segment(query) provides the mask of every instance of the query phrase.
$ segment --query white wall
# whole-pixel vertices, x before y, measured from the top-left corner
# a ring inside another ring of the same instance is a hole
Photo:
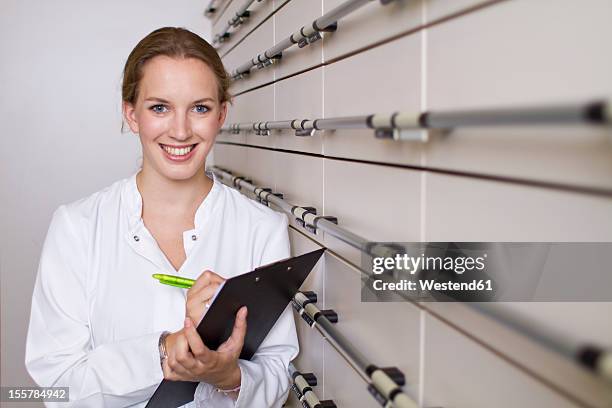
[[[1,385],[34,385],[24,367],[25,339],[29,317],[32,291],[40,252],[52,213],[59,205],[88,195],[137,170],[140,159],[140,149],[137,137],[130,133],[121,134],[120,93],[122,68],[129,53],[139,40],[154,29],[164,26],[183,26],[209,39],[211,22],[202,15],[206,4],[202,1],[171,2],[155,0],[107,1],[101,2],[70,0],[41,1],[27,0],[2,0],[0,18],[0,169],[0,190],[1,356]]]

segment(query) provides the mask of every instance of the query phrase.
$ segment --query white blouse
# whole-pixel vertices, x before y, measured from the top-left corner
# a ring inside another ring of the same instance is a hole
[[[163,378],[159,360],[158,339],[163,330],[176,331],[182,328],[185,315],[186,289],[161,284],[150,275],[157,272],[195,279],[208,268],[226,278],[250,271],[259,266],[290,256],[286,216],[248,198],[214,178],[213,187],[196,212],[193,229],[182,233],[186,260],[177,272],[145,226],[141,217],[142,202],[134,174],[88,197],[58,208],[53,215],[43,248],[33,294],[26,348],[25,363],[29,373],[39,386],[69,386],[70,403],[47,403],[48,406],[93,407],[144,407]],[[292,310],[289,304],[252,359],[239,361],[242,379],[238,401],[217,391],[212,385],[201,382],[197,387],[194,401],[183,407],[281,407],[286,400],[289,388],[288,364],[298,353],[298,343]]]

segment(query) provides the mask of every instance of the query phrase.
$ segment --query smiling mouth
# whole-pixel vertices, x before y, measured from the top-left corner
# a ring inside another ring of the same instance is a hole
[[[167,145],[161,144],[160,142],[159,146],[165,151],[169,154],[173,156],[185,156],[189,154],[197,145],[197,144],[190,145],[179,147],[175,147]]]

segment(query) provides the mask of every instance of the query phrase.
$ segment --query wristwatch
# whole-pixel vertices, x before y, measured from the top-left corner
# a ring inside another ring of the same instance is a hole
[[[171,332],[167,331],[163,331],[159,338],[158,345],[158,346],[160,357],[160,365],[162,368],[162,372],[163,370],[163,364],[164,360],[168,357],[166,349],[166,339],[169,334],[171,334]]]

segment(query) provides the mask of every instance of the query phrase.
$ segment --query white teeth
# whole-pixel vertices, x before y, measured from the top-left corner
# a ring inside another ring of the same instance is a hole
[[[167,152],[172,155],[177,156],[182,156],[188,154],[193,148],[193,146],[189,146],[184,148],[176,148],[163,145],[162,144],[162,148]]]

